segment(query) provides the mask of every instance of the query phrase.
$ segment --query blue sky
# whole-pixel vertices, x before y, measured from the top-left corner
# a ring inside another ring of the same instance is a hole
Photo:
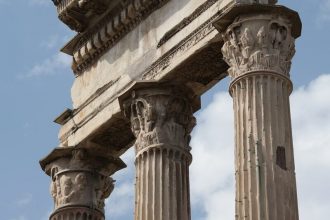
[[[59,127],[51,121],[67,107],[71,107],[70,90],[74,77],[70,70],[70,58],[57,52],[73,34],[65,25],[58,21],[56,12],[50,0],[0,0],[0,23],[1,31],[0,44],[1,48],[0,57],[1,70],[0,77],[0,96],[1,100],[0,121],[1,152],[0,161],[0,200],[1,220],[46,220],[52,209],[52,200],[49,194],[49,179],[41,170],[38,163],[39,159],[46,155],[58,144],[57,135]],[[330,146],[330,91],[329,87],[330,79],[329,57],[330,45],[330,0],[281,0],[280,3],[299,11],[303,21],[303,35],[297,42],[297,52],[291,74],[296,89],[291,97],[296,155],[300,210],[301,220],[323,220],[329,217],[330,203],[325,192],[330,181],[329,168],[330,150],[325,148]],[[227,93],[228,80],[223,81],[203,97],[203,109],[197,113],[198,124],[193,134],[192,146],[195,159],[191,168],[193,219],[215,220],[222,219],[233,219],[234,194],[233,189],[233,162],[232,158],[233,144],[231,99]],[[133,169],[132,165],[133,151],[123,157],[129,165],[128,169],[116,175],[118,186],[108,203],[107,214],[114,220],[132,219],[133,191]],[[213,170],[217,173],[221,173],[222,178],[206,175],[202,168]],[[220,155],[216,159],[211,155]],[[214,161],[211,167],[208,161]]]

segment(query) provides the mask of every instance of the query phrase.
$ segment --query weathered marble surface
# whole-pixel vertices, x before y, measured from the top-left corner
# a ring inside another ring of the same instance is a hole
[[[112,192],[115,185],[111,175],[125,166],[119,158],[134,143],[136,150],[136,199],[135,220],[190,220],[189,168],[192,158],[189,145],[191,131],[195,124],[193,115],[200,107],[200,96],[228,74],[232,79],[230,92],[234,100],[236,139],[236,220],[250,219],[257,220],[273,219],[280,220],[285,219],[298,220],[298,214],[289,101],[292,86],[289,73],[295,50],[294,41],[301,33],[301,23],[297,13],[282,6],[275,6],[276,0],[148,0],[104,1],[108,5],[107,10],[98,10],[102,2],[95,0],[57,0],[59,19],[80,33],[64,47],[63,51],[73,56],[72,68],[76,76],[71,92],[74,110],[65,110],[55,121],[62,126],[59,134],[60,146],[40,162],[43,169],[52,178],[51,193],[56,207],[50,220],[90,218],[104,220],[104,201]]]
[[[114,181],[111,177],[112,174],[127,166],[118,158],[113,157],[110,152],[103,149],[96,149],[90,150],[86,148],[81,148],[69,147],[67,148],[58,148],[54,150],[46,157],[40,161],[41,167],[51,178],[50,193],[54,200],[54,211],[53,215],[54,219],[61,218],[57,215],[63,216],[78,215],[82,216],[89,213],[96,212],[92,215],[95,217],[98,216],[104,219],[104,213],[105,199],[109,197],[114,188]],[[83,210],[80,213],[79,209]],[[70,217],[70,220],[75,219]]]
[[[295,53],[295,39],[300,36],[301,24],[298,14],[283,7],[250,7],[249,12],[227,23],[227,18],[239,12],[239,7],[235,8],[215,24],[222,33],[225,41],[222,50],[226,62],[230,65],[229,74],[232,80],[230,87],[230,92],[234,102],[235,130],[235,161],[236,193],[236,220],[250,219],[259,220],[272,219],[276,220],[285,219],[295,220],[299,219],[292,136],[289,96],[292,91],[292,84],[290,76],[291,61]],[[241,10],[248,10],[245,6]]]
[[[193,89],[196,94],[200,95],[207,90],[226,75],[227,66],[221,59],[220,47],[216,46],[215,42],[222,41],[212,24],[215,18],[219,16],[224,9],[234,2],[227,0],[214,0],[210,1],[192,0],[185,0],[175,1],[171,0],[143,21],[116,44],[92,66],[76,77],[71,91],[74,110],[72,120],[67,120],[63,125],[59,134],[62,146],[71,146],[92,139],[95,134],[110,127],[112,122],[122,118],[117,97],[131,86],[136,80],[173,80],[180,81]],[[186,61],[190,65],[185,65]],[[129,144],[129,139],[126,144]]]

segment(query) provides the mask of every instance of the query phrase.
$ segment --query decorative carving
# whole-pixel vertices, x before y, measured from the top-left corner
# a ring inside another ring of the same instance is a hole
[[[193,116],[193,112],[191,104],[184,94],[176,89],[170,87],[168,88],[159,88],[133,91],[132,95],[132,99],[124,104],[125,112],[126,117],[130,118],[132,130],[137,140],[135,144],[136,150],[138,152],[151,145],[164,144],[176,147],[182,147],[189,150],[190,133],[195,125],[195,119]]]
[[[143,219],[150,220],[157,216],[164,219],[175,219],[186,220],[190,219],[189,174],[189,166],[192,160],[189,144],[190,140],[190,134],[195,124],[195,119],[192,112],[196,109],[196,97],[187,89],[182,85],[172,85],[155,82],[144,82],[137,83],[128,91],[119,98],[120,103],[126,117],[130,119],[132,130],[136,138],[135,146],[136,150],[136,157],[135,164],[137,171],[136,178],[135,219]],[[158,195],[160,189],[163,196],[150,197],[145,195]],[[160,187],[170,183],[171,187]],[[175,207],[180,207],[174,213],[173,211]],[[161,213],[168,213],[171,215],[165,216]],[[162,207],[162,212],[156,207]],[[147,216],[143,213],[149,213]]]
[[[76,176],[75,181],[75,183],[76,187],[77,187],[75,191],[78,196],[80,196],[83,191],[87,188],[88,182],[87,177],[85,173],[80,173]]]
[[[103,2],[99,0],[79,0],[78,3],[79,9],[81,9],[83,11],[91,11],[95,14],[99,15],[104,13],[106,11],[107,7],[107,5]]]
[[[51,194],[54,199],[55,205],[57,207],[71,202],[73,199],[76,193],[73,187],[74,186],[71,177],[64,175],[60,176],[62,177],[56,176],[55,178],[51,184]]]
[[[89,0],[70,0],[74,2],[65,6],[58,5],[59,16],[61,20],[74,30],[81,32],[65,46],[62,51],[73,56],[73,61],[72,68],[75,74],[79,74],[92,64],[109,49],[112,47],[143,20],[169,0],[129,0],[124,2],[117,0],[117,4],[111,1]],[[64,8],[63,10],[59,8]]]
[[[90,174],[90,172],[81,172],[69,171],[65,174],[60,174],[55,177],[51,184],[51,194],[54,199],[55,205],[57,208],[65,205],[74,204],[84,204],[88,199],[88,195],[91,195],[91,192],[95,192],[95,203],[96,207],[100,210],[104,210],[104,200],[109,197],[112,192],[114,188],[114,180],[108,176],[98,175],[98,181],[91,185],[88,183],[95,180],[93,178]]]
[[[52,0],[57,9],[59,16],[58,16],[60,20],[73,30],[80,32],[85,31],[94,20],[100,19],[100,16],[106,12],[110,1],[106,0],[107,1],[93,0]]]
[[[88,159],[86,154],[87,154],[85,149],[76,149],[72,151],[72,158],[70,162],[70,167],[73,168],[83,168],[87,166],[87,163],[86,163]]]
[[[105,199],[109,197],[114,189],[114,186],[115,180],[114,180],[110,177],[100,176],[99,179],[99,186],[95,189],[97,202],[97,207],[102,210],[104,209],[105,203],[104,204]]]
[[[157,48],[161,47],[164,44],[176,34],[182,30],[184,28],[189,25],[189,24],[203,13],[218,1],[219,0],[208,0],[199,7],[191,14],[187,17],[183,19],[180,23],[176,25],[163,36],[159,42],[157,46]]]
[[[64,204],[71,202],[75,194],[75,190],[73,188],[73,183],[70,177],[63,175],[60,179],[60,193],[58,198],[61,205]]]
[[[143,80],[147,80],[156,79],[171,63],[174,59],[182,54],[184,54],[188,50],[194,46],[209,34],[216,29],[213,25],[213,24],[217,19],[227,8],[228,7],[225,7],[217,13],[200,26],[194,31],[180,42],[176,45],[159,59],[152,64],[147,70],[142,73],[142,78]]]
[[[273,71],[288,76],[291,66],[291,60],[295,53],[295,39],[292,37],[290,23],[285,18],[272,15],[250,15],[250,16],[239,18],[233,24],[229,26],[226,32],[223,36],[225,42],[222,49],[223,55],[225,60],[231,67],[228,72],[233,79],[249,71],[263,71],[261,70]]]
[[[150,67],[141,74],[142,75],[141,79],[146,80],[151,80],[155,79],[171,64],[174,59],[184,53],[206,36],[216,29],[213,25],[213,23],[219,16],[223,12],[222,10],[215,15],[202,25],[186,38],[174,47],[167,53],[159,59],[153,63]],[[97,135],[97,137],[93,139],[93,142],[100,142],[104,143],[106,142],[113,147],[115,143],[115,148],[121,148],[124,144],[119,145],[116,136],[112,136],[101,134],[102,135]],[[106,101],[96,108],[96,110],[89,114],[85,116],[83,120],[77,124],[78,128],[79,128],[88,122],[95,114],[95,113],[100,111],[106,107],[114,101],[114,97],[110,97]],[[86,106],[93,100],[117,82],[119,82],[117,78],[114,82],[111,81],[109,86],[103,88],[95,93],[83,104],[73,113],[76,114]],[[127,141],[124,143],[128,144],[132,140],[132,135],[128,133],[122,136],[120,131],[118,132],[121,136],[120,140],[122,140],[123,136],[127,137]],[[65,139],[74,133],[75,130],[70,130],[64,135],[60,138]],[[208,79],[203,79],[202,85],[213,79],[211,79],[209,76]],[[86,63],[84,63],[85,68],[80,70],[82,71],[90,65]],[[105,141],[99,141],[101,137]],[[224,66],[224,71],[228,67]],[[91,54],[91,58],[95,56]],[[204,74],[202,78],[206,78]],[[222,63],[222,59],[219,63]],[[196,69],[192,70],[196,72]],[[209,74],[206,75],[210,76]]]
[[[72,68],[74,73],[78,75],[95,63],[96,60],[112,47],[129,32],[154,11],[170,0],[155,1],[153,0],[147,0],[143,1],[137,0],[130,0],[125,6],[126,6],[121,13],[115,16],[105,16],[103,20],[99,23],[95,29],[79,34],[64,47],[62,51],[73,56],[73,61]],[[177,53],[186,51],[198,42],[208,34],[214,30],[212,24],[227,8],[226,6],[202,25],[195,31],[171,50],[158,60],[143,74],[143,78],[151,79],[161,71],[168,66],[169,63]],[[212,6],[217,1],[214,0],[208,1],[199,8],[185,20],[172,29],[163,37],[159,43],[160,46],[195,19],[202,13]],[[130,1],[135,2],[130,5]]]
[[[76,11],[70,10],[72,9],[68,9],[66,10],[60,14],[59,14],[58,18],[64,23],[70,27],[70,28],[79,32],[82,32],[86,27],[86,25],[84,21],[85,20],[83,15],[80,13]]]
[[[66,207],[75,206],[80,206],[96,208],[100,211],[104,213],[104,201],[112,192],[114,188],[114,181],[110,176],[118,169],[123,168],[124,164],[97,148],[95,148],[91,151],[88,149],[76,147],[78,148],[68,148],[56,149],[47,157],[41,163],[47,174],[51,176],[52,180],[50,188],[50,192],[54,200],[56,210],[62,209]]]
[[[72,172],[74,173],[62,174],[56,175],[51,184],[51,194],[54,199],[55,205],[57,207],[72,203],[78,203],[82,200],[84,200],[84,195],[87,193],[84,191],[88,190],[88,178],[89,180],[88,174],[87,174],[83,172],[78,172],[80,173]]]

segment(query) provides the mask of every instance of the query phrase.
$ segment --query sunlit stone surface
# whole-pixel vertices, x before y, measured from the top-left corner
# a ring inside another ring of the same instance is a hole
[[[78,34],[61,49],[72,57],[72,70],[76,77],[71,90],[73,109],[67,109],[54,121],[62,126],[59,133],[59,146],[40,162],[42,169],[52,178],[50,191],[54,201],[54,211],[50,217],[51,220],[104,219],[104,202],[115,188],[115,180],[110,176],[126,166],[119,157],[134,144],[136,155],[135,162],[136,172],[135,220],[191,220],[189,178],[189,166],[192,161],[189,144],[191,132],[196,123],[193,114],[200,109],[200,97],[219,81],[229,75],[233,79],[229,89],[234,102],[236,141],[235,151],[236,167],[236,220],[298,220],[298,214],[289,99],[292,88],[290,77],[291,61],[295,53],[295,39],[300,36],[301,25],[298,13],[277,4],[276,0],[91,0],[53,0],[60,20]]]

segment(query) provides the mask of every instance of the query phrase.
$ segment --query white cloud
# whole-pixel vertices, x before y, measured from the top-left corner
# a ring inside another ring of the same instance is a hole
[[[123,170],[118,172],[114,177],[116,181],[115,189],[108,200],[106,200],[106,205],[105,210],[107,218],[112,219],[133,219],[134,201],[134,176],[135,170],[133,162],[134,160],[134,151],[132,147],[122,158],[123,160],[128,166],[127,168]]]
[[[298,190],[301,220],[306,220],[310,219],[319,220],[328,218],[330,207],[330,202],[328,198],[329,192],[328,186],[330,182],[330,120],[330,74],[326,75],[322,75],[305,87],[299,88],[291,97],[292,108],[293,130],[296,164],[298,183]]]
[[[18,78],[21,79],[36,77],[51,75],[57,74],[61,72],[67,68],[71,65],[71,57],[65,54],[61,53],[56,53],[53,57],[49,58],[38,64],[37,64],[30,69],[26,74],[19,75]]]
[[[192,209],[199,212],[200,219],[193,216],[194,220],[207,220],[234,219],[234,137],[232,101],[226,91],[215,94],[212,103],[204,108],[197,116],[197,126],[193,133],[191,145],[193,149],[192,153],[194,158],[191,168],[191,189]],[[294,142],[298,188],[300,215],[300,220],[320,220],[327,219],[330,208],[330,202],[328,198],[328,184],[330,180],[330,97],[330,74],[319,77],[308,85],[297,89],[291,96],[291,102]],[[116,219],[125,219],[132,218],[134,197],[133,168],[134,153],[132,149],[124,160],[130,164],[130,168],[120,172],[117,187],[107,205],[107,216]]]
[[[197,118],[197,126],[192,136],[192,140],[191,145],[193,149],[192,152],[194,159],[191,168],[191,194],[193,209],[202,208],[206,214],[200,219],[206,220],[233,219],[234,205],[234,164],[233,160],[234,156],[234,137],[232,101],[230,96],[225,92],[220,92],[214,96],[213,102],[200,112]]]

